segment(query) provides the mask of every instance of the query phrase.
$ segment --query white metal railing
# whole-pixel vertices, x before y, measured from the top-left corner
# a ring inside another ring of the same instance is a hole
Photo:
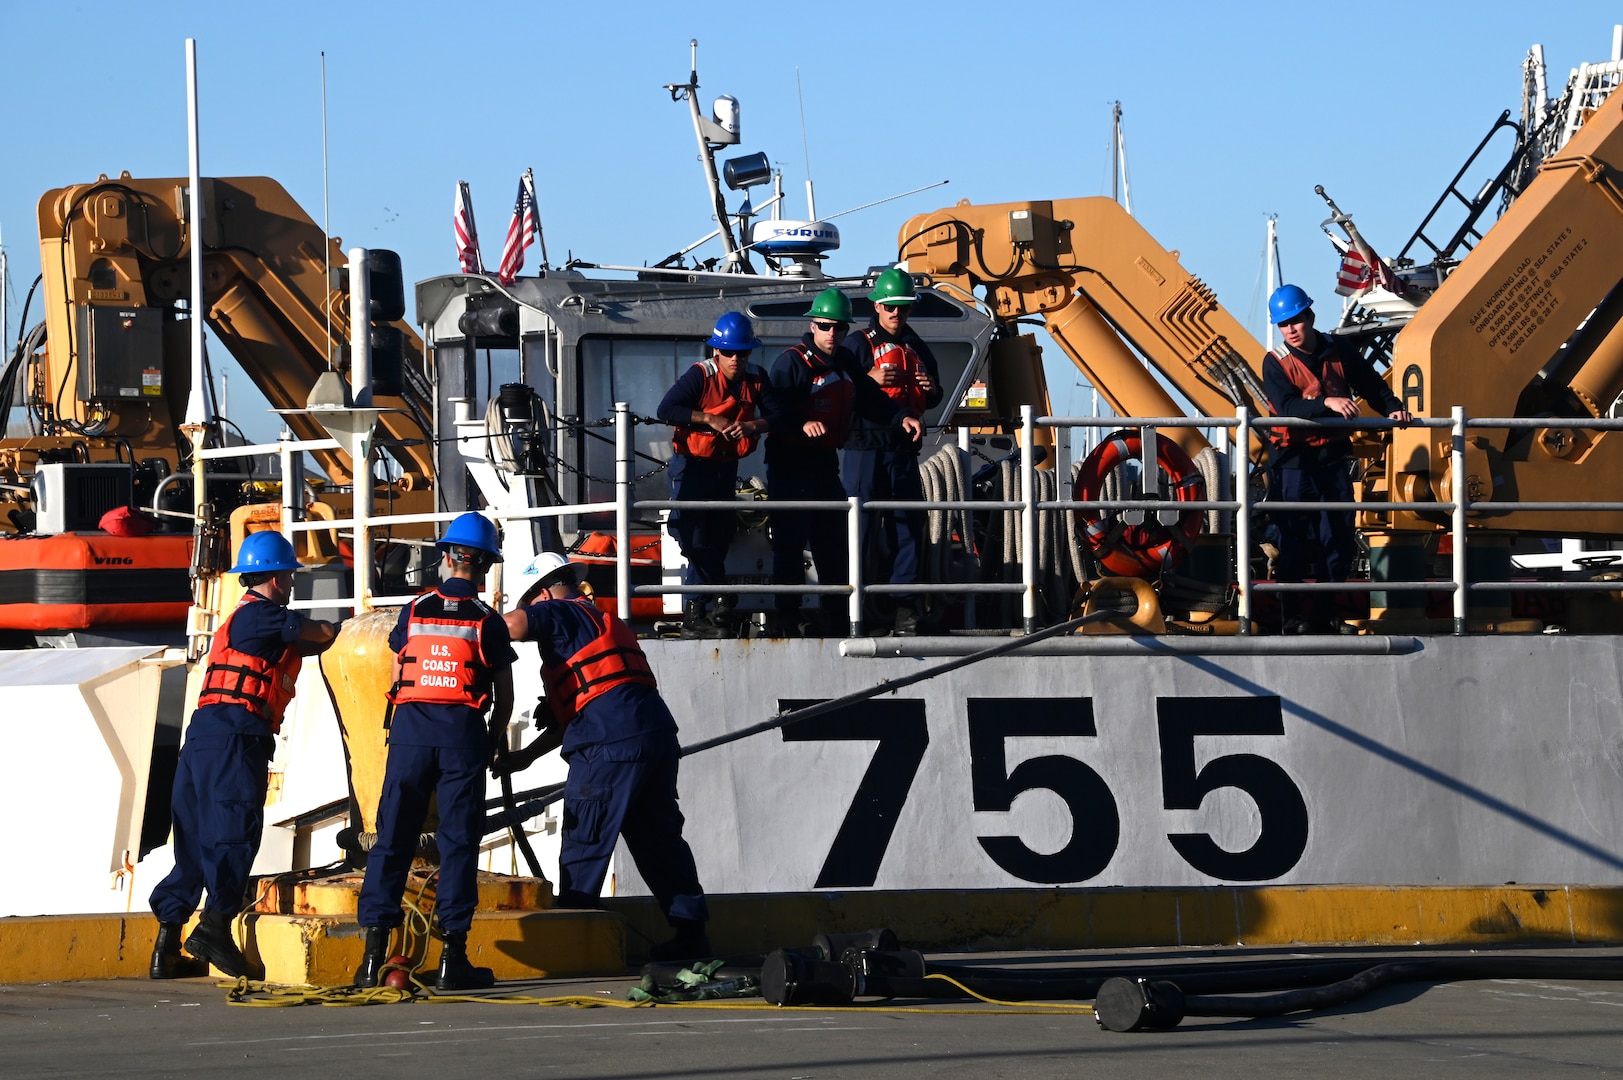
[[[1470,428],[1571,428],[1623,431],[1623,419],[1543,418],[1468,418],[1460,406],[1447,418],[1422,418],[1406,423],[1369,419],[1316,421],[1258,416],[1241,407],[1232,417],[1038,417],[1031,406],[1021,407],[1019,438],[1020,462],[1018,498],[997,500],[775,501],[770,509],[846,515],[848,583],[631,586],[631,520],[635,510],[737,510],[737,500],[633,500],[632,414],[624,402],[614,406],[616,460],[614,500],[489,513],[498,522],[613,512],[615,516],[616,601],[620,612],[629,612],[632,597],[671,594],[791,594],[846,597],[851,634],[861,634],[863,595],[953,595],[1020,594],[1022,624],[1028,633],[1038,628],[1037,514],[1041,511],[1220,511],[1233,513],[1236,603],[1240,634],[1250,634],[1255,594],[1266,592],[1447,592],[1452,594],[1454,634],[1466,633],[1469,594],[1521,590],[1623,591],[1619,582],[1469,581],[1467,569],[1470,511],[1623,511],[1623,501],[1507,502],[1456,500],[1429,502],[1266,502],[1270,512],[1407,511],[1448,514],[1452,550],[1451,573],[1447,581],[1380,580],[1306,583],[1251,580],[1249,569],[1251,497],[1249,432],[1288,426],[1372,431],[1403,426],[1450,430],[1450,474],[1464,477],[1466,433]],[[1036,487],[1035,433],[1038,426],[1053,428],[1060,446],[1069,446],[1068,430],[1138,428],[1150,436],[1142,440],[1146,478],[1156,478],[1153,432],[1162,428],[1197,428],[1230,433],[1233,498],[1170,502],[1159,498],[1038,501],[1031,496]],[[1019,511],[1022,529],[1020,582],[903,583],[863,583],[859,544],[860,514],[899,510]],[[283,494],[283,533],[336,530],[349,533],[358,552],[380,528],[453,520],[460,511],[381,515],[356,512],[346,519],[299,519],[303,509]],[[293,475],[293,455],[340,447],[333,439],[289,441],[205,450],[202,456],[210,460],[277,453],[285,476]],[[369,582],[357,580],[351,597],[294,601],[290,607],[362,609],[403,604],[412,596],[372,596]],[[357,578],[365,565],[357,559]]]

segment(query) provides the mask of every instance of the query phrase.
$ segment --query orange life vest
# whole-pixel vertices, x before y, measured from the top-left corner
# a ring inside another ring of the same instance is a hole
[[[1322,375],[1317,377],[1292,353],[1288,346],[1282,344],[1275,349],[1275,355],[1285,375],[1306,400],[1318,400],[1330,397],[1352,397],[1339,354],[1334,354],[1324,363]],[[1269,428],[1271,441],[1278,447],[1323,446],[1346,439],[1346,434],[1340,431],[1324,433],[1305,428]]]
[[[491,698],[491,679],[481,640],[481,627],[486,618],[494,614],[493,609],[474,597],[450,597],[436,589],[412,601],[406,627],[406,642],[400,653],[401,679],[391,690],[389,699],[397,704],[410,702],[459,705],[482,711]]]
[[[715,360],[711,358],[698,362],[706,374],[698,411],[737,420],[742,423],[757,419],[759,403],[763,394],[763,380],[759,373],[742,364],[737,381],[730,383],[720,372]],[[757,444],[758,436],[746,435],[736,440],[725,439],[712,428],[678,425],[673,436],[674,449],[685,456],[702,458],[739,459],[749,456]]]
[[[885,393],[911,416],[921,419],[927,407],[925,391],[918,385],[918,375],[926,370],[921,358],[911,346],[898,342],[881,342],[877,330],[870,328],[863,331],[872,347],[874,368],[895,368],[898,372],[897,384],[880,387]]]
[[[236,614],[250,603],[270,601],[250,590],[216,632],[207,659],[207,665],[197,705],[234,704],[243,706],[266,723],[272,733],[279,732],[287,705],[295,695],[296,678],[302,666],[302,657],[295,644],[289,644],[275,662],[238,650],[231,646],[230,629]]]
[[[613,687],[628,684],[656,687],[657,683],[634,632],[616,616],[600,611],[589,599],[577,598],[565,602],[577,603],[598,629],[597,636],[583,648],[557,666],[543,665],[542,675],[554,716],[561,724],[573,719],[586,704]]]
[[[855,395],[855,386],[845,372],[828,364],[816,351],[802,343],[791,347],[811,371],[812,390],[808,400],[805,421],[820,421],[825,427],[825,435],[808,438],[793,427],[800,440],[817,447],[837,448],[843,446],[850,432]]]

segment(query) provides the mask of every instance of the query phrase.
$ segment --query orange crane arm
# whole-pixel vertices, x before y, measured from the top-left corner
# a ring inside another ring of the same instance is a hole
[[[1172,394],[1176,390],[1199,414],[1232,415],[1236,386],[1252,399],[1252,408],[1267,408],[1257,400],[1264,349],[1217,301],[1211,289],[1180,265],[1177,252],[1165,249],[1114,200],[1100,197],[975,206],[967,202],[911,219],[900,233],[900,253],[908,269],[971,292],[980,285],[997,319],[1041,316],[1049,333],[1119,415],[1181,416],[1187,411]],[[1196,429],[1177,429],[1166,433],[1193,455],[1208,445]]]
[[[83,359],[88,311],[97,308],[135,309],[140,322],[149,308],[164,322],[163,348],[149,359],[152,379],[160,379],[165,392],[148,397],[95,399],[69,391],[48,402],[59,417],[81,423],[93,416],[108,436],[128,439],[143,449],[171,449],[189,378],[189,360],[174,329],[174,302],[188,295],[191,229],[183,217],[185,178],[135,179],[128,175],[49,191],[39,201],[39,218],[47,327],[44,385],[50,393],[74,385]],[[274,408],[303,408],[315,380],[328,368],[330,312],[333,360],[340,362],[351,331],[345,293],[330,284],[326,267],[346,264],[339,240],[330,240],[279,183],[264,176],[204,179],[204,314],[210,326]],[[428,437],[432,413],[419,338],[404,321],[395,323],[405,337],[403,395],[375,399],[381,408],[379,441],[407,473],[433,476],[433,448]],[[334,451],[317,454],[319,465],[338,483],[349,482],[353,470],[346,457]],[[325,431],[308,417],[293,416],[286,423],[300,438],[325,439]]]

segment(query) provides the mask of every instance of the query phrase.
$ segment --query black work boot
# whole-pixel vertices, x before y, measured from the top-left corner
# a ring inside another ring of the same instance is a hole
[[[707,613],[705,601],[701,599],[688,600],[684,607],[684,617],[682,625],[682,636],[693,638],[718,638],[722,636],[722,632],[715,624]]]
[[[697,920],[672,918],[670,921],[676,932],[670,940],[653,945],[649,951],[649,958],[654,961],[683,961],[703,959],[710,955],[710,946],[706,931],[706,923]]]
[[[181,952],[183,926],[178,923],[160,923],[149,971],[149,977],[153,980],[202,977],[208,975],[208,965],[185,955]]]
[[[722,595],[715,598],[709,615],[710,621],[723,636],[734,637],[737,633],[737,622],[736,597],[729,595]]]
[[[442,992],[484,989],[493,986],[496,982],[492,969],[473,966],[468,959],[466,948],[466,932],[445,932],[436,986]]]
[[[186,952],[233,977],[243,977],[251,974],[251,966],[233,938],[230,917],[216,912],[205,910],[199,925],[183,943]]]
[[[902,602],[896,606],[893,617],[893,635],[898,636],[916,636],[918,632],[919,617],[917,609],[910,603]]]
[[[365,949],[362,960],[353,977],[353,985],[357,987],[375,987],[379,985],[382,969],[387,963],[391,933],[391,928],[383,927],[365,927]]]

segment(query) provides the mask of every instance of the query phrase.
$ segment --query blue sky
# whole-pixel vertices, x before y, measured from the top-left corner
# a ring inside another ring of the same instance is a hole
[[[1543,43],[1554,86],[1579,62],[1606,60],[1619,8],[1595,2],[1356,5],[1235,3],[903,4],[746,5],[701,3],[356,4],[24,3],[0,3],[6,167],[0,173],[0,223],[14,276],[8,344],[15,339],[21,299],[39,268],[34,206],[44,190],[125,169],[140,177],[186,173],[184,38],[199,39],[204,173],[276,176],[319,221],[321,206],[320,51],[327,52],[332,228],[346,243],[398,249],[408,282],[455,270],[450,221],[454,181],[470,181],[488,262],[496,262],[520,171],[534,167],[550,255],[620,263],[652,262],[712,229],[687,114],[660,86],[687,78],[689,38],[698,37],[701,101],[728,92],[742,101],[743,153],[763,150],[783,166],[793,215],[802,215],[805,173],[795,75],[798,65],[818,208],[825,215],[945,178],[948,186],[838,219],[845,243],[828,268],[847,273],[893,259],[898,228],[912,215],[952,204],[1108,194],[1111,101],[1123,105],[1135,216],[1260,337],[1257,294],[1266,214],[1278,213],[1283,267],[1333,314],[1335,258],[1316,227],[1327,213],[1312,188],[1322,183],[1383,253],[1397,251],[1500,110],[1519,108],[1520,64],[1530,44]],[[1048,349],[1054,409],[1086,411],[1070,365]]]

